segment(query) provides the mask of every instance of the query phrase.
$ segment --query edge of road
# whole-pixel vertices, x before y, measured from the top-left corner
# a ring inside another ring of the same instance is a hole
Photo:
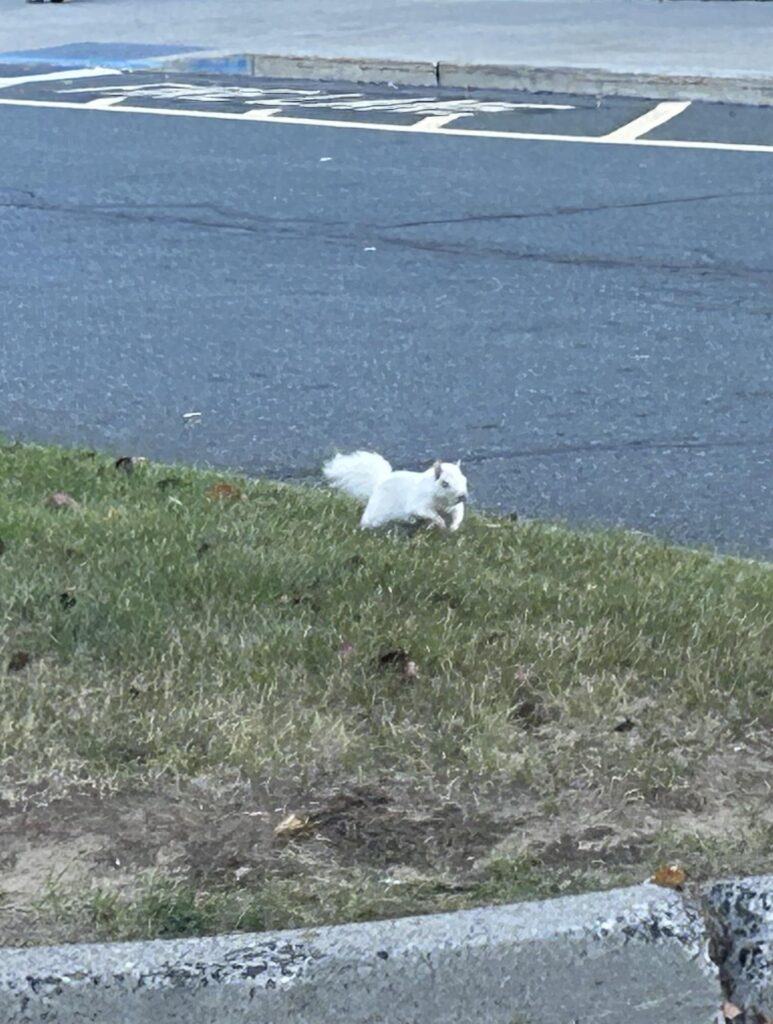
[[[703,1024],[740,1015],[742,1003],[750,1021],[773,1010],[773,876],[715,881],[683,892],[649,883],[605,892],[434,915],[303,930],[184,939],[0,950],[0,1018],[6,1024],[99,1024],[111,1018],[125,1024],[246,1024],[327,1024],[381,1022],[385,1024],[480,1024],[565,1024],[569,1020],[596,1020],[600,1011],[631,1024]]]
[[[723,995],[717,970],[709,959],[706,923],[697,907],[673,890],[648,884],[600,893],[436,915],[297,931],[165,941],[0,950],[0,1018],[6,1024],[83,1024],[114,1019],[126,1024],[207,1024],[217,1018],[218,1024],[324,1024],[380,1022],[384,1024],[480,1024],[523,1024],[538,1020],[544,1024],[596,1019],[600,1005],[625,1011],[626,1024],[672,1024],[676,1020],[705,1024],[715,1020]]]
[[[362,58],[264,54],[240,54],[217,51],[202,51],[158,60],[155,65],[163,70],[230,74],[239,73],[256,77],[458,88],[503,90],[600,96],[623,96],[640,98],[697,100],[754,105],[773,105],[773,75],[738,74],[734,76],[722,76],[703,73],[685,74],[645,71],[620,72],[597,67],[536,66],[517,64],[482,64],[439,61],[413,61],[384,58]]]
[[[99,50],[93,54],[61,55],[48,49],[0,54],[0,63],[70,67],[106,67],[111,69],[233,75],[263,78],[366,84],[509,91],[654,99],[694,100],[760,106],[773,106],[773,74],[742,72],[732,75],[718,75],[708,72],[680,73],[664,70],[619,71],[593,66],[559,66],[516,64],[458,63],[443,60],[423,61],[387,58],[247,53],[241,51],[196,49],[162,55],[125,55],[118,46],[115,55]]]

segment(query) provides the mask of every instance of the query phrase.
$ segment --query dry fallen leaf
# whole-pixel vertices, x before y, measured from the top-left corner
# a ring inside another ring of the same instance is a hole
[[[8,664],[8,672],[18,672],[25,668],[31,662],[31,655],[25,651],[16,651],[10,658]]]
[[[684,884],[687,878],[687,874],[683,868],[675,864],[669,865],[661,865],[651,877],[651,882],[658,885],[675,889],[680,889]]]
[[[78,508],[78,502],[68,494],[64,492],[55,492],[47,498],[47,504],[55,508]]]
[[[274,834],[278,837],[291,837],[303,835],[311,831],[313,824],[308,816],[300,817],[294,813],[289,813],[274,829]]]
[[[626,716],[623,720],[619,722],[614,726],[612,731],[619,733],[629,732],[635,728],[635,722]]]
[[[409,660],[408,652],[402,648],[395,648],[387,651],[380,655],[378,660],[380,665],[383,667],[391,666],[399,668],[403,668]]]
[[[233,501],[241,499],[242,493],[239,488],[229,483],[221,482],[212,487],[208,492],[208,497],[214,500],[229,500]]]
[[[721,1011],[726,1021],[733,1021],[742,1015],[743,1011],[734,1004],[726,1000],[722,1005]]]

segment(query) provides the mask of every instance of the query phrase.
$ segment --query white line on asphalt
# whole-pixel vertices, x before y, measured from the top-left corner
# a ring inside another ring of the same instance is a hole
[[[773,153],[773,145],[715,142],[692,140],[667,140],[644,138],[620,141],[604,136],[582,136],[529,133],[520,133],[447,127],[432,129],[432,135],[472,138],[503,139],[527,141],[611,145],[626,145],[639,147],[758,153]],[[414,126],[285,116],[272,116],[267,123],[276,124],[418,134]],[[252,120],[241,113],[142,107],[122,105],[96,109],[100,112],[211,119],[246,122]],[[88,107],[81,103],[0,98],[0,105],[7,106],[89,111]]]
[[[274,108],[262,107],[260,108],[253,108],[240,115],[241,119],[251,120],[255,121],[272,119],[276,114],[281,113],[281,108]]]
[[[521,110],[574,110],[574,105],[537,102],[515,102],[480,100],[469,96],[453,99],[445,99],[435,96],[402,96],[383,98],[368,96],[361,92],[349,93],[334,93],[317,90],[296,90],[240,85],[236,86],[211,83],[157,81],[149,83],[114,83],[104,86],[93,85],[86,88],[56,89],[57,93],[67,96],[84,93],[102,93],[121,96],[135,101],[147,98],[169,102],[184,100],[198,106],[230,101],[273,106],[355,111],[359,113],[389,112],[433,116],[460,113],[500,113]]]
[[[470,114],[456,113],[452,114],[438,115],[431,115],[423,118],[419,121],[409,126],[413,131],[433,133],[461,117],[471,116]]]
[[[85,103],[86,106],[92,109],[106,109],[121,101],[121,97],[109,96],[105,97],[99,97]]]
[[[103,77],[107,75],[119,75],[124,73],[118,69],[93,67],[81,69],[67,70],[66,69],[54,72],[12,77],[0,77],[0,89],[30,83],[60,80],[69,80],[93,77]]]
[[[691,105],[690,101],[684,102],[661,102],[649,111],[605,136],[607,141],[620,142],[629,142],[637,139],[681,114]]]

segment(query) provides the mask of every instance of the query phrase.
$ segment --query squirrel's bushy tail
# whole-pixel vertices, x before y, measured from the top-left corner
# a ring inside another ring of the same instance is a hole
[[[323,474],[332,486],[364,501],[368,500],[376,486],[392,473],[392,468],[388,461],[377,453],[360,450],[350,454],[338,454],[323,465]]]

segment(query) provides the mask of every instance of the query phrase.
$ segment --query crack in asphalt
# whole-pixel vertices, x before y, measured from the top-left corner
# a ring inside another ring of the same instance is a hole
[[[475,464],[499,459],[553,456],[597,452],[665,451],[674,450],[702,450],[736,448],[761,448],[773,445],[773,434],[766,437],[714,439],[688,439],[684,438],[666,439],[642,438],[616,442],[601,442],[594,441],[571,444],[548,445],[522,449],[474,451],[464,456],[464,462]]]
[[[464,465],[475,465],[499,459],[521,459],[601,452],[617,452],[724,449],[729,448],[761,448],[773,445],[773,434],[766,437],[719,439],[665,439],[643,438],[620,442],[598,442],[594,441],[569,444],[538,446],[519,449],[459,452]],[[257,475],[286,480],[298,480],[321,483],[319,467],[306,465],[292,466],[276,463],[257,463],[243,467],[248,471]],[[440,454],[433,450],[427,452],[424,460],[417,458],[415,452],[403,455],[390,453],[389,458],[393,465],[402,468],[414,465],[419,467],[432,460]]]
[[[424,252],[476,259],[491,257],[520,262],[546,263],[551,265],[588,266],[600,269],[627,269],[661,271],[748,280],[773,288],[773,269],[705,263],[689,263],[584,254],[521,250],[500,246],[433,241],[371,233],[375,231],[396,230],[401,225],[381,226],[364,223],[347,225],[343,222],[301,217],[274,217],[231,210],[211,204],[151,204],[140,207],[116,204],[97,205],[49,203],[35,196],[17,198],[21,190],[4,190],[17,193],[10,198],[0,196],[0,209],[6,208],[66,214],[75,216],[110,219],[135,223],[187,226],[207,230],[223,230],[265,237],[271,232],[277,237],[303,237],[303,228],[320,228],[317,237],[328,242],[379,242],[384,245]],[[543,214],[503,214],[444,221],[414,222],[414,226],[482,220],[511,219],[536,216],[555,216],[554,212]],[[720,194],[676,201],[699,201],[710,198],[724,198]],[[186,216],[168,211],[196,210],[198,214]],[[664,200],[638,204],[653,205],[672,201]],[[566,208],[568,212],[583,212],[582,208]]]
[[[660,271],[742,279],[773,287],[773,269],[726,265],[678,263],[661,260],[629,259],[618,257],[583,254],[567,254],[544,251],[519,251],[499,246],[475,246],[417,240],[409,238],[392,238],[378,235],[373,241],[409,249],[470,258],[496,257],[517,262],[535,262],[553,265],[590,266],[600,269],[627,269]]]
[[[151,224],[177,224],[189,226],[258,233],[262,229],[287,225],[334,227],[337,222],[308,218],[279,218],[230,210],[211,204],[146,204],[140,207],[120,204],[108,204],[98,205],[54,203],[41,199],[32,193],[25,193],[25,198],[3,198],[3,191],[22,193],[23,190],[0,190],[0,209],[13,209],[66,214],[76,216],[103,218]],[[167,211],[180,211],[191,210],[198,211],[197,215],[185,216]],[[210,211],[217,219],[200,214]]]
[[[460,217],[418,220],[376,226],[383,229],[401,229],[428,226],[545,218],[619,210],[636,209],[670,205],[739,198],[756,198],[772,194],[767,190],[761,193],[753,192],[719,193],[662,199],[655,199],[621,203],[602,204],[591,206],[570,206],[540,211],[491,214],[472,214]]]

